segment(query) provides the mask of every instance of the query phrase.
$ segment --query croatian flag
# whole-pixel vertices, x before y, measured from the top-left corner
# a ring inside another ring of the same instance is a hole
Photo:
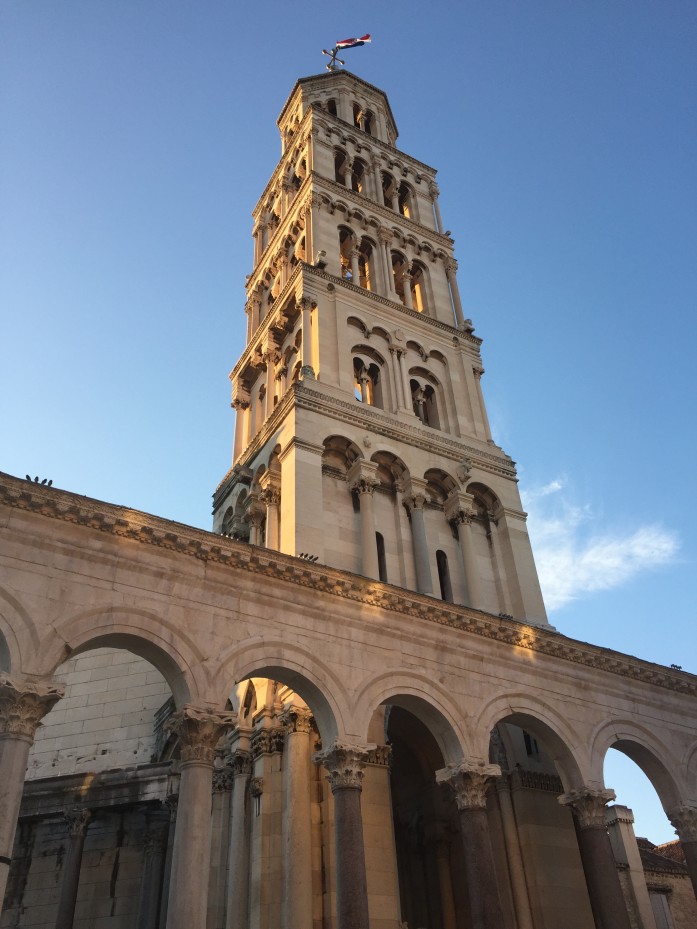
[[[365,44],[370,43],[371,39],[370,33],[358,38],[351,38],[339,41],[337,41],[335,47],[339,50],[349,49],[351,48],[363,46]]]

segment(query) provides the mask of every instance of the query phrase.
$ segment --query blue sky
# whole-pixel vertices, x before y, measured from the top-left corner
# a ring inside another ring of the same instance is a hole
[[[272,1],[255,7],[214,0],[81,0],[5,0],[0,9],[0,300],[2,327],[0,469],[51,478],[57,486],[209,529],[211,492],[230,465],[233,425],[227,376],[244,343],[244,277],[251,269],[251,211],[281,152],[275,120],[297,77],[323,71],[322,49],[340,38],[371,31],[374,44],[345,53],[351,70],[387,91],[400,128],[399,147],[438,168],[443,219],[455,238],[463,303],[484,342],[484,388],[495,438],[517,462],[534,546],[552,621],[565,634],[697,673],[695,483],[689,474],[695,454],[697,254],[696,105],[697,17],[692,3],[598,0],[397,4],[357,2],[305,8]],[[641,815],[622,766],[607,771],[607,782]],[[673,837],[663,815],[636,824],[655,841]]]

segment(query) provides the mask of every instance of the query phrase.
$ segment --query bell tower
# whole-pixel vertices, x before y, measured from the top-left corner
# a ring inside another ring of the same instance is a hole
[[[247,334],[245,350],[231,372],[232,404],[236,411],[233,464],[213,495],[215,531],[435,597],[541,625],[546,618],[518,490],[514,463],[492,440],[481,388],[481,342],[462,310],[452,238],[443,230],[434,169],[396,148],[397,127],[385,93],[345,70],[299,79],[279,116],[282,156],[253,212],[254,267],[247,281]]]

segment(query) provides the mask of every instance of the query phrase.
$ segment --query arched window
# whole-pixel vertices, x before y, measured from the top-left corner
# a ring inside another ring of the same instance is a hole
[[[415,414],[421,421],[425,425],[438,429],[440,428],[440,421],[438,413],[438,409],[436,393],[434,387],[430,384],[422,384],[413,377],[410,382],[413,410]]]
[[[351,254],[355,246],[355,236],[351,229],[344,227],[339,227],[339,245],[341,272],[341,276],[345,279],[357,284],[359,282],[353,280],[353,271],[351,258]]]
[[[426,269],[420,262],[412,261],[411,276],[412,304],[414,309],[420,312],[424,312],[427,308],[426,289]]]
[[[399,252],[392,252],[392,264],[394,287],[396,293],[403,304],[407,305],[404,292],[406,283],[409,279],[409,263],[405,257]]]
[[[351,171],[351,188],[354,192],[362,194],[366,193],[366,180],[367,176],[365,163],[360,158],[354,158],[353,161]]]
[[[222,535],[228,536],[231,535],[232,531],[234,515],[234,511],[232,507],[228,507],[224,514],[222,525]]]
[[[359,272],[359,279],[358,284],[365,289],[370,290],[375,290],[375,269],[374,262],[375,248],[372,242],[364,236],[359,247],[359,256],[358,260]]]
[[[362,125],[363,113],[362,108],[358,102],[354,102],[352,110],[353,122],[355,127],[361,129]]]
[[[398,201],[400,213],[407,218],[415,219],[414,215],[413,194],[410,187],[406,183],[402,182],[399,187],[398,194]]]
[[[396,183],[392,175],[387,172],[381,172],[383,201],[385,206],[392,209],[394,206],[394,198],[397,188]]]
[[[364,123],[363,127],[365,132],[369,135],[374,136],[376,135],[376,122],[375,115],[371,110],[366,110],[364,117]]]
[[[356,400],[376,407],[383,408],[383,400],[381,374],[380,366],[372,361],[357,356],[353,358],[354,381],[354,396]]]
[[[348,157],[345,152],[340,149],[335,150],[334,159],[335,181],[341,185],[345,185],[345,173],[346,173]]]
[[[327,101],[326,108],[328,112],[332,115],[336,117],[338,116],[337,104],[335,99],[331,99]]]
[[[441,599],[448,602],[453,602],[452,588],[451,583],[447,555],[443,550],[436,551],[436,558],[441,596]]]
[[[379,581],[387,583],[387,577],[386,562],[384,538],[382,534],[376,531],[376,543],[378,562]]]

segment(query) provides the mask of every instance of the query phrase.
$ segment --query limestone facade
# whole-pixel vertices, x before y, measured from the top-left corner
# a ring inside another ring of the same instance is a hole
[[[231,376],[237,413],[233,465],[214,494],[213,533],[0,474],[0,884],[5,898],[0,927],[131,929],[622,929],[659,929],[636,858],[627,857],[627,817],[603,779],[603,760],[611,746],[628,753],[650,777],[682,841],[688,878],[697,886],[697,678],[567,638],[547,624],[511,459],[492,441],[482,395],[480,342],[462,311],[451,237],[443,229],[434,170],[396,149],[397,127],[385,94],[346,72],[299,80],[279,117],[283,156],[254,212],[255,258],[247,289],[247,345]]]

